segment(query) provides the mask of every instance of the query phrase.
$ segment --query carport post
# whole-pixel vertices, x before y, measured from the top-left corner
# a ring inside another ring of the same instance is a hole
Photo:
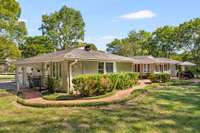
[[[18,73],[18,69],[20,68],[16,67],[15,75],[16,85],[17,89],[16,87],[17,91],[18,93],[20,88],[19,86]]]

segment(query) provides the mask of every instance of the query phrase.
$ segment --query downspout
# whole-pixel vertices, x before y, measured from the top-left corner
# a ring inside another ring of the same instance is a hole
[[[72,91],[73,90],[73,86],[72,79],[73,79],[72,72],[72,66],[76,64],[78,61],[78,60],[73,61],[75,62],[70,63],[69,68],[70,73],[69,74],[70,83],[69,84],[69,91]]]

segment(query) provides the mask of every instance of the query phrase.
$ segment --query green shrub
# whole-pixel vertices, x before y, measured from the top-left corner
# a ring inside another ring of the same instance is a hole
[[[139,75],[139,79],[147,79],[149,77],[151,73],[140,73]]]
[[[107,77],[109,76],[103,75],[98,74],[96,75],[82,75],[74,79],[73,80],[74,88],[77,92],[78,90],[82,96],[86,96],[101,95],[107,93],[105,92],[109,92],[112,91],[111,84],[111,80]]]
[[[149,75],[149,79],[154,83],[164,82],[168,82],[170,79],[170,74],[166,73],[161,73],[157,74],[151,74]]]
[[[77,92],[78,90],[82,96],[94,96],[106,94],[108,92],[110,92],[116,89],[120,89],[120,90],[128,88],[133,86],[137,82],[138,78],[139,75],[136,73],[117,73],[115,74],[102,74],[86,75],[82,75],[77,77],[73,79],[74,88]]]
[[[137,83],[139,76],[139,74],[137,73],[118,73],[114,74],[110,74],[108,75],[112,82],[112,88],[115,89],[121,90],[126,89],[131,87],[135,84]]]
[[[62,84],[62,80],[59,78],[52,77],[48,76],[46,83],[48,89],[50,93],[59,92],[60,89],[61,91]]]

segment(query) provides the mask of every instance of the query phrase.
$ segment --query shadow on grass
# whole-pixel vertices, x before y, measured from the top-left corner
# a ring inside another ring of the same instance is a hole
[[[179,88],[186,91],[179,91],[179,89],[167,89],[163,91],[161,90],[155,90],[151,91],[144,96],[139,98],[133,99],[123,104],[119,104],[102,107],[67,108],[48,108],[44,109],[32,108],[21,109],[14,107],[12,108],[21,112],[19,114],[15,114],[11,113],[12,117],[8,112],[6,119],[2,120],[0,117],[0,127],[10,127],[8,128],[0,128],[0,132],[10,132],[14,131],[19,132],[29,132],[48,133],[52,132],[57,133],[64,132],[85,132],[89,133],[98,132],[111,132],[115,133],[128,132],[132,133],[135,132],[173,132],[182,133],[187,132],[198,133],[200,130],[199,124],[200,126],[200,89],[196,88],[191,92],[189,92],[190,87],[183,88]]]

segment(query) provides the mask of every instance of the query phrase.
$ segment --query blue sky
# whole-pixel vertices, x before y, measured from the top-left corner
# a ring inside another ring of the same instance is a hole
[[[178,24],[196,17],[200,17],[200,0],[19,0],[22,10],[21,19],[25,21],[27,25],[29,35],[33,36],[36,35],[40,35],[41,33],[38,29],[41,24],[41,16],[58,10],[64,5],[80,10],[86,24],[85,31],[85,41],[88,42],[95,43],[99,49],[104,50],[106,49],[106,43],[110,42],[115,38],[121,38],[126,37],[128,33],[132,30],[138,30],[143,29],[148,31],[152,31],[161,26],[168,25],[176,25]]]

